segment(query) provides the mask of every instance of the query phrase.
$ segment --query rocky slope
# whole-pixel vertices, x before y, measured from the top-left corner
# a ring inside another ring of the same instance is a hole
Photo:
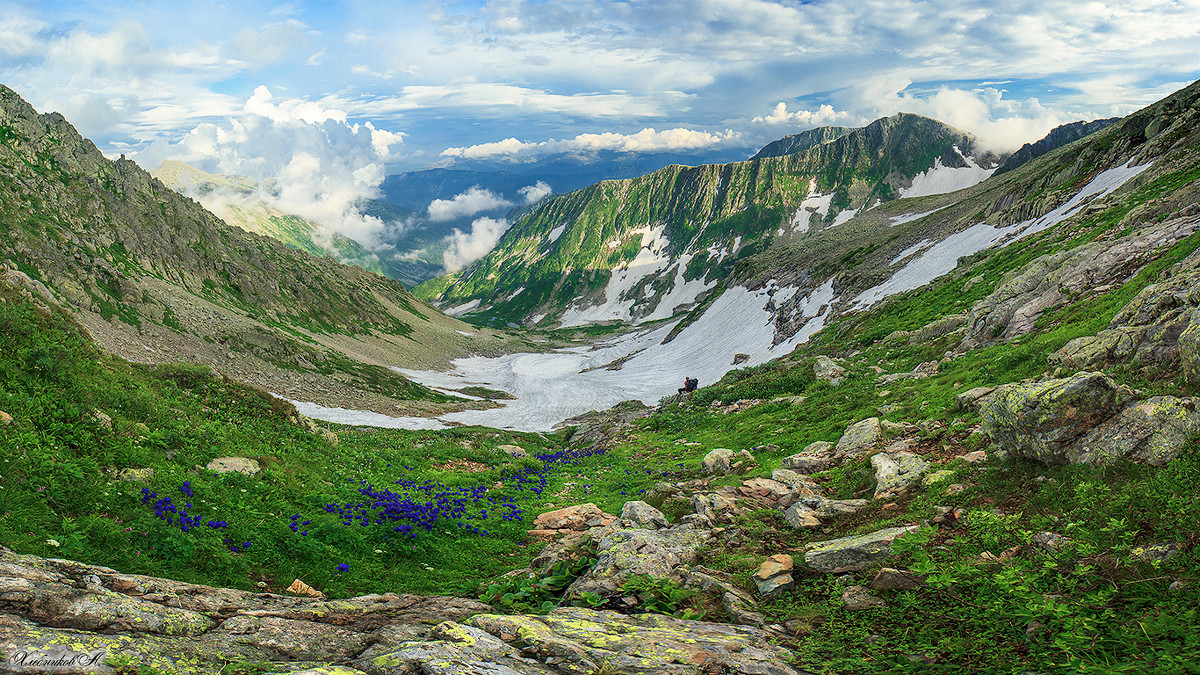
[[[998,158],[977,152],[971,136],[926,118],[902,113],[856,130],[821,129],[785,140],[759,158],[747,162],[693,167],[672,166],[639,178],[604,182],[549,200],[515,223],[487,257],[458,274],[424,283],[416,292],[447,307],[486,307],[489,314],[531,325],[578,325],[599,321],[641,321],[672,316],[678,310],[692,306],[732,277],[736,263],[776,242],[794,240],[811,231],[825,232],[870,207],[904,194],[934,194],[975,182],[987,176]]]
[[[445,317],[412,296],[400,284],[360,269],[297,251],[275,240],[228,226],[194,202],[163,186],[129,160],[108,161],[59,114],[39,115],[11,89],[0,89],[0,257],[14,270],[45,285],[63,305],[70,307],[105,348],[136,361],[158,362],[185,359],[203,362],[294,398],[390,410],[398,399],[440,398],[386,370],[385,366],[441,363],[452,354],[495,347],[502,341]]]

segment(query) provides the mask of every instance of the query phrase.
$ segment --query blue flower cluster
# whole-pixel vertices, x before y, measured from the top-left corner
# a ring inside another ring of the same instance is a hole
[[[440,522],[451,523],[466,532],[481,536],[488,534],[487,530],[470,521],[486,521],[493,517],[502,522],[523,522],[524,510],[515,503],[519,496],[511,493],[496,495],[488,494],[493,488],[480,484],[469,487],[450,488],[433,480],[419,481],[402,477],[394,482],[395,488],[378,488],[364,480],[359,482],[358,494],[364,499],[354,502],[325,504],[325,513],[336,514],[344,527],[390,526],[392,534],[415,538],[419,531],[432,532]],[[531,493],[536,499],[547,489],[549,472],[556,466],[578,464],[582,459],[607,453],[604,449],[588,448],[535,455],[542,465],[508,470],[502,473],[500,483],[518,493]],[[298,514],[292,517],[293,524],[299,518]]]
[[[199,513],[189,514],[188,509],[193,509],[193,504],[187,501],[181,509],[174,503],[171,497],[158,498],[158,494],[144,487],[141,491],[141,504],[151,506],[155,512],[156,517],[168,524],[177,524],[181,532],[185,534],[200,527],[205,525],[211,529],[225,531],[228,527],[227,521],[208,520],[207,523]],[[179,488],[182,493],[189,498],[193,496],[190,481],[185,481]],[[241,547],[231,546],[231,550],[235,551],[249,549],[249,542],[245,542]],[[226,538],[225,542],[229,545],[230,541]]]

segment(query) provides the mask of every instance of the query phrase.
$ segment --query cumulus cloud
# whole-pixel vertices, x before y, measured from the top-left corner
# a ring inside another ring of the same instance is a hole
[[[652,128],[646,128],[634,134],[621,134],[609,132],[580,134],[571,139],[528,142],[510,138],[501,141],[464,147],[452,147],[441,151],[443,156],[470,159],[507,155],[513,157],[552,153],[609,150],[624,152],[654,152],[710,148],[739,141],[741,133],[728,129],[722,132],[711,132],[680,128],[658,131]]]
[[[157,142],[132,157],[146,168],[153,168],[165,159],[177,159],[214,173],[245,175],[259,184],[249,198],[286,213],[299,215],[324,227],[327,234],[342,234],[372,249],[384,248],[385,223],[358,210],[360,201],[377,196],[384,176],[384,162],[390,155],[392,146],[401,142],[404,135],[375,128],[371,123],[351,123],[344,112],[299,99],[276,100],[268,89],[260,85],[243,106],[241,113],[217,123],[201,123],[177,143]],[[218,191],[200,201],[231,198]]]
[[[487,189],[483,189],[478,186],[474,186],[466,191],[455,196],[448,200],[436,199],[431,202],[427,209],[431,221],[440,222],[471,216],[477,213],[505,207],[512,207],[513,203]]]
[[[753,122],[773,125],[784,124],[805,127],[812,127],[833,125],[853,119],[851,113],[835,111],[833,107],[827,104],[823,104],[815,111],[802,110],[788,111],[785,102],[779,102],[769,115],[763,116],[755,116],[752,120]]]
[[[526,205],[535,203],[551,193],[552,189],[546,182],[538,180],[536,184],[523,187],[518,190],[518,193],[524,197]]]
[[[509,227],[507,220],[482,217],[472,222],[470,234],[455,228],[449,238],[449,246],[443,254],[443,261],[446,273],[452,273],[483,257],[492,250]]]

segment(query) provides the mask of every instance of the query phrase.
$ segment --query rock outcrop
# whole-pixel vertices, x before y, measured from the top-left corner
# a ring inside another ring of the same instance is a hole
[[[1186,442],[1200,431],[1200,402],[1195,398],[1162,396],[1131,402],[1133,393],[1098,371],[1035,383],[1016,383],[1000,387],[984,407],[982,429],[1001,449],[1051,464],[1077,463],[1108,464],[1122,457],[1131,457],[1155,465],[1164,464],[1174,458]]]
[[[1071,249],[1039,257],[1003,279],[995,291],[975,305],[969,312],[966,337],[959,349],[964,350],[1014,338],[1031,332],[1037,319],[1048,309],[1062,305],[1085,294],[1102,292],[1132,276],[1139,268],[1162,251],[1200,229],[1200,216],[1184,216],[1146,227],[1134,234],[1111,241],[1094,242]],[[1146,330],[1152,325],[1147,318]]]
[[[543,617],[498,615],[481,602],[454,597],[381,594],[327,601],[205,586],[119,572],[106,567],[19,554],[0,547],[0,649],[7,657],[18,651],[35,658],[83,655],[96,663],[95,672],[115,672],[105,663],[111,658],[169,673],[217,675],[235,661],[265,663],[274,671],[329,675],[426,674],[554,675],[581,673],[694,673],[698,667],[720,672],[795,675],[790,651],[770,644],[768,632],[748,626],[683,620],[659,615],[629,616],[610,611],[562,607]]]

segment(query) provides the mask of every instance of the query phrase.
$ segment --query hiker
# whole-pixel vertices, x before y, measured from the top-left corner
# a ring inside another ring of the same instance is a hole
[[[698,385],[698,378],[685,377],[685,383],[683,387],[678,390],[679,394],[688,394],[697,389]]]

